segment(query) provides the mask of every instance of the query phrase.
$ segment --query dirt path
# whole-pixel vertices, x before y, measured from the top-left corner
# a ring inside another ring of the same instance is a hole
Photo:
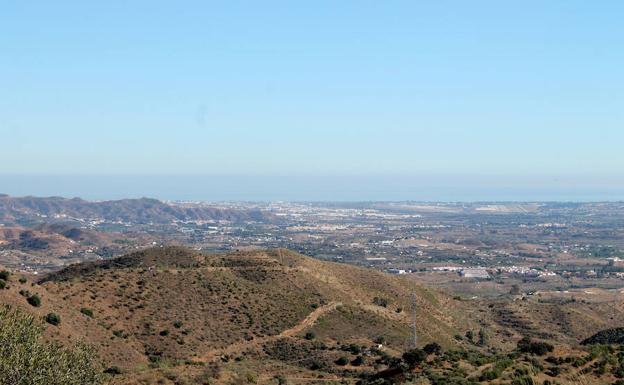
[[[319,307],[312,312],[303,320],[293,327],[283,331],[279,334],[270,336],[256,338],[252,340],[235,343],[224,348],[211,351],[201,357],[195,358],[194,361],[201,362],[209,362],[219,357],[236,353],[252,347],[258,347],[267,342],[281,338],[287,337],[291,337],[301,332],[307,328],[312,326],[322,316],[336,309],[342,303],[338,302],[332,302],[330,303]]]
[[[295,335],[301,332],[307,328],[312,326],[321,316],[326,314],[336,309],[341,303],[337,302],[333,302],[326,305],[317,308],[298,324],[292,328],[286,330],[279,334],[278,337],[290,337]]]

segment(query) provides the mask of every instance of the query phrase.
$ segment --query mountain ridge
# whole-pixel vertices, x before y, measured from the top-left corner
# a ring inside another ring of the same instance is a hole
[[[127,222],[143,224],[155,223],[160,224],[178,221],[217,221],[221,220],[237,222],[250,221],[270,221],[275,219],[271,214],[258,210],[229,209],[200,206],[185,206],[173,204],[150,198],[127,199],[103,201],[89,201],[78,198],[48,197],[13,197],[6,195],[0,195],[0,220],[10,224],[22,222],[42,223],[53,221],[78,221],[101,220],[112,222]]]

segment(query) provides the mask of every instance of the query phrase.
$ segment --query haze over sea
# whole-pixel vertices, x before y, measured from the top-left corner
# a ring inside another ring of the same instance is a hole
[[[0,175],[0,192],[18,197],[26,195],[76,197],[93,200],[151,197],[166,200],[239,201],[438,201],[617,201],[624,200],[624,178],[588,176],[498,176],[435,175],[405,176],[229,176],[187,175],[166,176],[162,175],[93,175],[89,176],[71,175]]]

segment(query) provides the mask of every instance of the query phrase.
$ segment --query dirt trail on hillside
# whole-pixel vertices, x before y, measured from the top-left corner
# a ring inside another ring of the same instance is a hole
[[[332,302],[330,303],[319,307],[312,312],[304,319],[292,328],[287,329],[276,335],[261,337],[248,341],[244,341],[233,344],[221,349],[216,349],[207,353],[202,357],[195,358],[194,361],[203,362],[208,362],[219,357],[236,353],[254,347],[259,347],[264,343],[286,337],[291,337],[301,332],[307,328],[313,326],[320,317],[336,309],[342,303],[338,302]]]
[[[311,326],[323,315],[336,309],[341,303],[337,302],[333,302],[326,305],[320,307],[316,309],[311,313],[302,321],[298,324],[292,328],[286,330],[279,334],[278,337],[289,337],[293,336]]]

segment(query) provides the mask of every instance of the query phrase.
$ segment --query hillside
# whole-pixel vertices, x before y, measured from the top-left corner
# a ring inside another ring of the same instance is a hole
[[[234,222],[249,221],[266,221],[273,218],[268,214],[257,210],[246,210],[220,209],[207,207],[175,205],[148,198],[92,202],[77,198],[69,199],[58,197],[11,197],[7,195],[0,195],[0,223],[11,224],[28,224],[55,221],[65,222],[70,221],[86,222],[93,221],[121,222],[139,224],[153,223],[158,224],[180,221],[225,220]]]
[[[584,340],[583,340],[582,344],[586,345],[605,344],[624,344],[624,327],[619,327],[621,328],[616,328],[603,330],[599,332]]]
[[[354,381],[361,378],[373,383],[380,378],[399,382],[418,373],[432,383],[488,383],[499,378],[515,379],[526,369],[542,380],[554,377],[546,373],[555,365],[565,371],[554,375],[561,384],[577,383],[579,378],[594,378],[595,365],[605,360],[609,366],[599,369],[616,372],[612,357],[614,351],[585,350],[572,341],[591,327],[617,323],[592,321],[588,318],[560,317],[561,322],[589,321],[585,329],[557,332],[562,328],[554,322],[549,327],[549,304],[529,300],[503,303],[460,300],[422,286],[405,278],[347,265],[323,262],[282,249],[225,254],[205,254],[181,247],[163,247],[140,251],[116,258],[73,265],[33,282],[32,277],[19,281],[15,275],[0,293],[2,302],[42,318],[51,313],[57,314],[61,321],[59,325],[47,325],[44,336],[67,345],[82,339],[96,347],[115,384],[276,383],[276,376],[282,376],[296,383],[314,379]],[[412,324],[416,324],[419,348],[428,345],[427,372],[410,370],[409,356],[402,356],[413,344]],[[570,357],[567,361],[555,362],[548,356],[535,356],[534,351],[550,346],[526,341],[544,341],[554,344],[555,356]],[[41,298],[41,306],[30,306],[26,298],[34,294]],[[588,383],[608,383],[615,378],[609,373],[601,381]],[[572,312],[574,303],[564,308]],[[593,309],[596,318],[601,310]]]
[[[12,226],[0,226],[0,265],[13,269],[43,272],[57,270],[61,267],[75,263],[123,254],[129,251],[147,247],[152,244],[154,238],[148,234],[132,233],[106,232],[65,224],[43,224],[32,227]]]
[[[311,331],[326,343],[340,344],[377,345],[372,341],[382,337],[389,351],[401,352],[411,343],[411,293],[416,295],[418,333],[422,343],[435,340],[446,346],[454,345],[453,336],[476,326],[461,315],[461,305],[445,295],[429,290],[409,281],[370,270],[319,261],[285,250],[234,253],[225,255],[205,255],[183,248],[169,247],[148,250],[109,260],[77,264],[45,277],[37,284],[11,282],[9,289],[2,291],[3,301],[43,316],[49,312],[58,313],[63,321],[58,327],[47,327],[48,338],[65,341],[83,338],[98,347],[103,359],[110,365],[122,367],[135,377],[137,368],[160,362],[196,362],[205,365],[216,362],[225,354],[237,355],[249,350],[250,355],[265,354],[279,366],[286,364],[281,357],[283,350],[312,344],[304,335]],[[34,308],[27,304],[19,290],[40,294],[42,307]],[[307,371],[315,362],[287,363],[296,370]],[[318,351],[319,361],[332,363],[324,351]],[[383,306],[375,305],[383,298]]]

